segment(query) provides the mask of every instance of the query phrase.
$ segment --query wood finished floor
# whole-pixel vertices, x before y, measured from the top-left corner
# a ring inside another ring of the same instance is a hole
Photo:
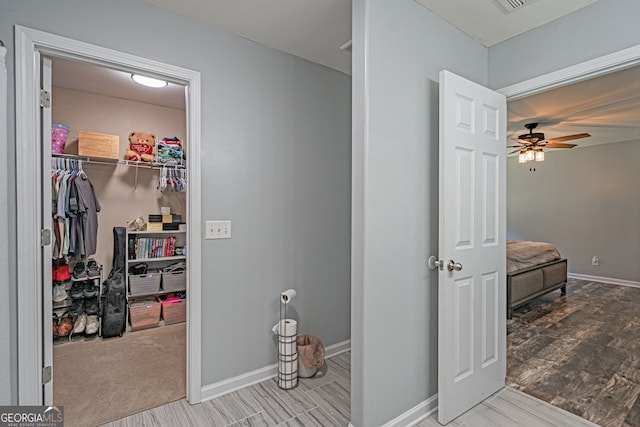
[[[280,390],[273,379],[254,385],[201,404],[191,405],[184,399],[107,424],[108,427],[140,427],[212,426],[219,427],[235,426],[331,427],[336,426],[345,427],[349,425],[350,415],[350,351],[327,360],[325,367],[314,378],[300,379],[298,388],[287,391]],[[592,427],[594,424],[514,389],[504,388],[448,425],[456,427],[512,427],[519,426],[538,427],[577,426]],[[418,427],[438,427],[437,412],[418,424]]]
[[[507,350],[508,354],[508,368],[507,383],[511,386],[605,427],[640,426],[640,288],[569,279],[567,296],[561,296],[559,291],[553,292],[515,311],[513,321],[508,322]]]

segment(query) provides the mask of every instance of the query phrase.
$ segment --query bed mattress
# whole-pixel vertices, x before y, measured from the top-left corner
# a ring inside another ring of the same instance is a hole
[[[507,240],[507,275],[519,270],[561,259],[561,256],[556,247],[549,243],[541,242],[524,241],[516,240]]]

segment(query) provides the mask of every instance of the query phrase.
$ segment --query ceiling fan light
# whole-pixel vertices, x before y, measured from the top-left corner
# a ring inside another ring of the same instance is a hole
[[[518,157],[518,162],[521,163],[527,163],[526,154],[525,152],[520,152],[519,156]]]
[[[536,162],[540,162],[544,161],[545,156],[543,151],[542,150],[535,152],[535,160]]]
[[[526,160],[529,161],[534,161],[535,159],[535,154],[533,150],[527,150],[526,153]]]

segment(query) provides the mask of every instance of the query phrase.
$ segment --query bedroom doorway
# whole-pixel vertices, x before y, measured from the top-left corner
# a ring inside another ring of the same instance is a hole
[[[539,121],[553,131],[560,130],[564,120],[573,119],[566,133],[590,132],[593,137],[584,139],[594,144],[584,149],[568,150],[550,155],[532,171],[513,157],[508,162],[508,238],[548,241],[557,245],[562,256],[568,258],[569,270],[580,273],[569,273],[568,294],[565,298],[557,291],[538,298],[516,312],[508,334],[508,383],[565,410],[602,425],[637,424],[640,419],[640,403],[636,399],[640,380],[640,372],[633,356],[638,338],[633,325],[638,322],[637,307],[640,300],[640,271],[635,258],[639,249],[631,245],[628,258],[622,247],[637,240],[635,226],[625,226],[626,220],[622,212],[639,203],[629,196],[636,191],[625,191],[624,182],[635,182],[634,152],[640,152],[640,128],[629,126],[615,133],[617,141],[603,141],[602,132],[626,112],[633,111],[638,101],[638,69],[640,45],[629,49],[515,85],[500,91],[508,96],[509,105],[518,103],[516,110],[522,114],[514,121],[520,129],[526,120]],[[590,214],[607,208],[607,227],[586,224]],[[578,93],[571,94],[571,88],[577,86],[577,93],[598,87],[606,89],[600,94],[591,93],[588,100],[580,100]],[[544,111],[543,98],[554,94],[555,110]],[[598,115],[601,119],[590,128],[587,113]],[[616,83],[608,84],[597,79],[617,79]],[[573,104],[562,110],[563,100]],[[557,227],[544,221],[552,219],[558,223]],[[615,246],[615,252],[608,252],[608,245]],[[610,227],[612,221],[619,225]]]

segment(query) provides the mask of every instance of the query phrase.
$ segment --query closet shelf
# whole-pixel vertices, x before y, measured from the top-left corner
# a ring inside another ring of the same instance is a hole
[[[131,160],[117,159],[101,158],[68,154],[52,154],[52,158],[58,158],[76,160],[80,160],[87,163],[113,165],[121,165],[152,169],[161,169],[164,167],[184,169],[185,165],[177,165],[157,163],[150,163],[130,161]]]

